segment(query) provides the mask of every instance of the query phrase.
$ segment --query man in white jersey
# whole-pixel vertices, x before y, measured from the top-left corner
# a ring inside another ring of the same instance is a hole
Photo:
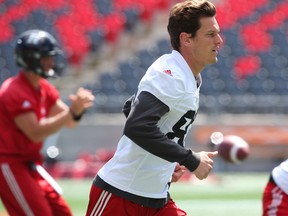
[[[263,216],[287,216],[288,214],[288,159],[281,163],[273,169],[268,182],[264,190],[262,201],[263,212]]]
[[[173,51],[158,58],[148,69],[139,84],[137,93],[126,102],[123,111],[127,118],[122,137],[119,141],[115,155],[98,172],[91,187],[89,203],[86,215],[148,216],[152,215],[167,216],[186,215],[186,212],[178,208],[169,195],[169,186],[172,181],[177,181],[183,172],[184,168],[189,170],[199,179],[206,179],[213,166],[213,158],[218,152],[201,152],[197,153],[185,147],[184,139],[190,127],[196,116],[199,105],[199,92],[202,81],[200,73],[206,65],[216,63],[218,51],[223,41],[219,34],[220,30],[215,17],[216,13],[215,7],[211,2],[204,0],[189,0],[174,5],[170,11],[169,22],[167,27]]]

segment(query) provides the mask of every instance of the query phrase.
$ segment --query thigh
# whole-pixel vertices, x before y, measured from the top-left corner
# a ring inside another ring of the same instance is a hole
[[[125,209],[122,208],[123,204],[120,199],[118,199],[113,195],[111,193],[96,187],[92,184],[90,191],[89,200],[88,206],[87,207],[86,216],[107,216],[111,215],[126,216]]]
[[[3,203],[5,207],[11,216],[34,215],[41,215],[52,216],[52,212],[50,208],[49,204],[45,198],[45,193],[37,182],[32,173],[32,172],[26,164],[18,163],[0,163],[0,195]]]
[[[266,186],[264,190],[262,201],[263,212],[263,216],[287,216],[288,214],[288,198],[287,194],[278,187],[275,183],[269,182]]]
[[[153,216],[156,210],[155,211],[155,208],[153,212],[149,211],[151,209],[149,209],[137,204],[122,198],[92,185],[90,192],[88,207],[87,209],[86,216],[109,216],[113,215],[122,216]],[[154,213],[152,214],[149,213]]]
[[[155,215],[153,216],[186,216],[187,214],[186,212],[178,207],[172,199],[170,199],[168,203],[164,206],[164,208],[159,209]]]
[[[164,208],[158,209],[148,208],[124,199],[92,185],[90,192],[89,201],[87,209],[86,216],[109,216],[113,215],[122,216],[136,216],[134,215],[141,216],[187,216],[186,212],[182,210],[177,207],[173,200],[171,200],[166,204]]]

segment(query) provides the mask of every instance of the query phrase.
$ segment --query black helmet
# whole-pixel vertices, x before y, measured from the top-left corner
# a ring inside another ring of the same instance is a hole
[[[56,39],[52,35],[47,32],[40,30],[29,30],[21,34],[18,39],[15,50],[16,58],[16,62],[19,67],[32,71],[38,75],[45,78],[54,76],[55,73],[53,69],[46,73],[40,63],[41,58],[47,56],[55,56],[62,53],[58,46]]]

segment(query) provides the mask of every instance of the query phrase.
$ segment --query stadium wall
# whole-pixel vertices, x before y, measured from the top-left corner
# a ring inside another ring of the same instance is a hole
[[[205,115],[199,115],[194,124],[186,139],[186,146],[196,151],[200,151],[204,150],[208,151],[212,150],[210,143],[210,134],[216,131],[220,131],[225,135],[232,134],[240,136],[246,140],[250,144],[251,152],[247,160],[240,165],[228,164],[223,161],[219,158],[216,159],[217,169],[224,171],[269,171],[278,163],[286,158],[288,154],[288,143],[287,128],[285,124],[285,119],[283,116],[267,115],[223,115],[214,117]],[[55,137],[46,143],[46,147],[49,145],[56,145],[60,150],[60,155],[59,160],[66,161],[74,161],[83,153],[95,154],[99,149],[114,150],[121,135],[125,120],[124,114],[96,114],[86,116],[81,123],[78,128],[72,129],[64,129]]]

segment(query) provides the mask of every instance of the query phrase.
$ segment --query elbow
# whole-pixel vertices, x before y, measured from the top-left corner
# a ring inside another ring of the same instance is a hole
[[[128,124],[126,124],[123,131],[124,135],[128,137],[129,138],[133,136],[133,131],[131,126],[130,128]]]
[[[68,123],[64,126],[67,128],[71,128],[69,129],[75,128],[78,124],[78,122],[72,121]]]
[[[38,135],[34,135],[32,136],[28,136],[29,139],[34,143],[38,144],[39,142],[43,142],[45,138]]]
[[[137,136],[137,131],[139,134],[140,129],[137,125],[133,124],[132,124],[128,121],[127,121],[124,127],[124,128],[123,132],[125,136],[126,136],[132,140],[133,140],[133,137]]]
[[[42,134],[38,132],[34,132],[34,133],[25,134],[27,138],[33,142],[34,143],[39,144],[37,143],[42,142],[48,137],[46,136],[45,136]]]

